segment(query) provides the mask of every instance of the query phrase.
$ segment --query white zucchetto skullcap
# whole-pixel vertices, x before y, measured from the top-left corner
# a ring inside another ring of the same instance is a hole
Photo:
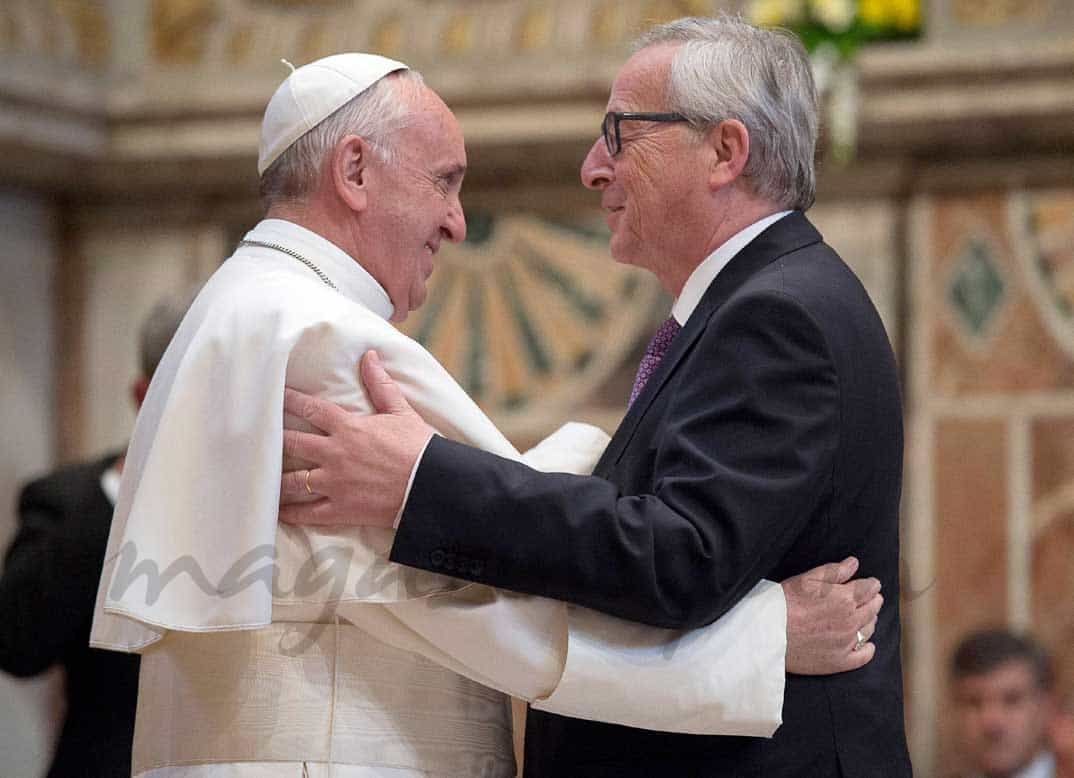
[[[293,143],[349,101],[392,72],[409,69],[406,64],[377,55],[364,53],[344,53],[325,57],[294,70],[278,88],[268,103],[262,122],[259,149],[258,170],[259,176]]]

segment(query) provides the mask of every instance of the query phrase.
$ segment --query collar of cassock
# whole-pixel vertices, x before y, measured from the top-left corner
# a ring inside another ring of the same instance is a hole
[[[279,244],[292,250],[304,257],[326,274],[344,296],[366,307],[384,319],[391,318],[394,308],[386,291],[356,260],[330,241],[308,229],[286,220],[273,218],[263,220],[244,236],[245,240]],[[279,253],[280,257],[301,267],[301,263],[283,253]],[[273,251],[259,247],[248,247],[263,251]],[[310,278],[316,278],[310,269]]]

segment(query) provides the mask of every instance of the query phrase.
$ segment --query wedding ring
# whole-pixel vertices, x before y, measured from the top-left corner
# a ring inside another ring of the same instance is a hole
[[[305,489],[308,495],[312,496],[315,494],[310,485],[310,471],[308,468],[305,472],[305,476],[304,481]],[[859,640],[860,638],[860,630],[859,632]]]
[[[856,631],[856,642],[852,650],[856,652],[857,651],[861,650],[867,640],[860,629]]]

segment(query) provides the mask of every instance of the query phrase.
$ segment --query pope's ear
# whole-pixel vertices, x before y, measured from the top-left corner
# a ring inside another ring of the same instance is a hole
[[[329,161],[332,184],[338,196],[353,211],[362,211],[367,207],[369,192],[369,175],[368,162],[371,151],[369,144],[358,135],[348,135],[339,141],[332,153]]]
[[[705,139],[712,151],[709,179],[709,186],[714,191],[727,185],[739,178],[748,162],[750,147],[749,132],[743,123],[735,119],[728,119],[717,124],[708,131]]]

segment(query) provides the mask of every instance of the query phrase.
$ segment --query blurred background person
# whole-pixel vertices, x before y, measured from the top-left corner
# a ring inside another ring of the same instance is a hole
[[[1032,638],[1001,629],[991,629],[973,633],[964,638],[954,651],[951,664],[952,690],[957,721],[958,746],[968,768],[964,778],[1056,778],[1056,760],[1048,742],[1048,726],[1053,710],[1051,661],[1044,649]]]
[[[1057,706],[1048,727],[1050,744],[1056,761],[1056,778],[1074,778],[1074,690],[1070,690]]]
[[[18,529],[4,559],[0,585],[0,669],[18,677],[35,676],[58,664],[64,669],[66,712],[57,748],[47,775],[51,778],[67,776],[129,776],[139,665],[139,656],[94,649],[88,645],[92,613],[124,461],[123,452],[111,452],[97,459],[65,466],[23,487],[18,502]],[[138,347],[140,373],[130,384],[130,398],[136,409],[141,406],[154,371],[193,298],[193,290],[160,299],[142,323]]]

